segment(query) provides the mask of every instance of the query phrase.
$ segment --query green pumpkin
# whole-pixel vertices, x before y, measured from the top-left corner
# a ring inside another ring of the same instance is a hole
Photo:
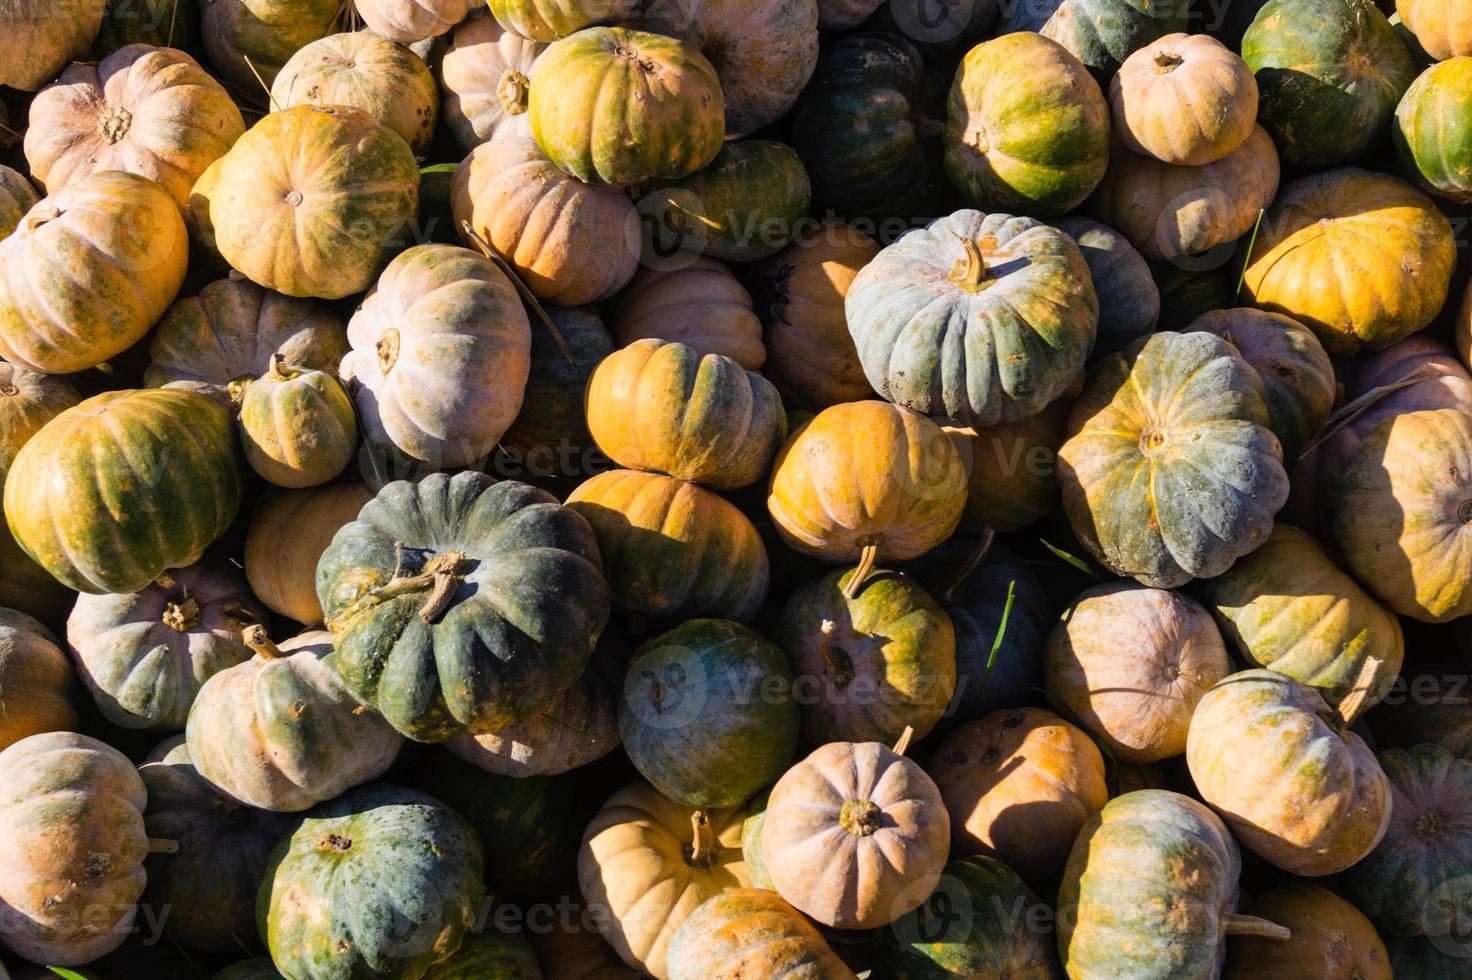
[[[595,24],[616,21],[633,14],[638,6],[637,0],[489,0],[489,11],[505,29],[521,37],[543,42],[549,42],[568,36]]]
[[[1100,307],[1087,265],[1069,234],[1031,219],[963,210],[910,234],[881,251],[855,278],[844,301],[848,325],[870,385],[886,399],[928,415],[942,415],[972,426],[986,426],[1033,417],[1061,395],[1079,376],[1094,340]]]
[[[1256,76],[1260,94],[1259,122],[1269,131],[1284,162],[1309,170],[1320,170],[1357,160],[1383,141],[1397,105],[1417,74],[1408,50],[1372,0],[1273,0],[1262,7],[1242,39],[1241,54]]]
[[[761,846],[761,836],[765,820],[767,804],[770,793],[770,787],[754,796],[748,805],[747,814],[742,824],[741,846],[743,859],[753,887],[774,890]]]
[[[16,540],[29,556],[69,588],[94,594],[140,591],[166,569],[190,565],[229,527],[238,509],[243,485],[229,412],[205,396],[182,390],[116,390],[95,396],[55,417],[20,450],[6,479],[4,510]]]
[[[1459,976],[1466,966],[1468,950],[1464,941],[1451,937],[1439,937],[1435,939],[1418,938],[1397,940],[1388,944],[1391,966],[1396,980],[1443,980]]]
[[[1235,274],[1228,282],[1228,275],[1220,268],[1183,268],[1177,262],[1162,261],[1151,264],[1151,272],[1160,293],[1161,309],[1157,329],[1161,331],[1181,332],[1202,315],[1210,311],[1224,309],[1235,306],[1236,284]],[[1201,257],[1202,264],[1212,264],[1208,257]],[[1193,266],[1199,260],[1192,260]]]
[[[1394,142],[1404,173],[1432,193],[1461,203],[1472,202],[1472,57],[1458,56],[1433,65],[1417,78],[1407,91],[1397,107],[1393,127]]]
[[[1109,158],[1110,111],[1100,88],[1077,58],[1056,42],[1034,33],[1010,33],[974,47],[963,60],[950,91],[945,136],[945,171],[951,182],[971,205],[983,210],[1045,217],[1065,214],[1081,204],[1105,176]],[[1022,2],[1016,8],[1025,9],[1039,4]]]
[[[174,736],[159,745],[138,768],[149,798],[144,818],[149,837],[178,841],[176,852],[150,854],[144,863],[148,878],[143,901],[155,908],[172,910],[163,927],[167,938],[192,951],[215,956],[254,946],[253,901],[273,847],[293,828],[290,817],[244,806],[220,794],[193,766],[183,736]]]
[[[844,594],[855,569],[840,569],[793,592],[772,632],[791,662],[798,681],[794,690],[801,706],[804,743],[817,746],[831,742],[895,742],[909,727],[918,738],[928,734],[945,713],[956,687],[956,638],[950,618],[915,580],[897,571],[870,572],[852,599]]]
[[[552,43],[538,59],[530,90],[528,110],[534,139],[554,164],[581,180],[622,186],[658,178],[680,179],[710,164],[721,148],[725,129],[725,102],[715,69],[695,45],[685,40],[621,28],[593,27]]]
[[[696,618],[642,645],[630,663],[619,709],[619,729],[623,744],[636,769],[666,797],[685,806],[720,808],[738,805],[781,776],[792,762],[797,745],[799,713],[792,686],[793,678],[783,651],[750,628],[725,620]]]
[[[1390,782],[1392,798],[1389,829],[1373,851],[1347,873],[1348,897],[1388,935],[1402,937],[1422,935],[1441,936],[1464,933],[1468,915],[1472,913],[1472,762],[1457,758],[1439,746],[1421,745],[1406,749],[1389,749],[1377,757]]]
[[[656,241],[663,255],[678,249],[697,251],[727,261],[757,261],[774,255],[792,240],[798,224],[807,217],[812,196],[811,184],[801,157],[788,145],[767,139],[726,143],[710,165],[681,180],[663,184],[641,203],[641,210],[654,216]]]
[[[265,957],[240,962],[214,973],[209,980],[284,980],[270,959]]]
[[[204,0],[202,13],[201,30],[205,52],[220,79],[252,102],[264,104],[271,84],[286,62],[299,49],[338,30],[346,13],[342,0]]]
[[[470,825],[457,813],[420,792],[374,783],[349,792],[309,813],[291,835],[276,846],[261,882],[256,905],[257,926],[279,970],[296,980],[347,980],[364,976],[414,980],[455,953],[477,918],[484,893],[482,847]]]
[[[888,976],[896,980],[952,980],[976,977],[1006,977],[1012,980],[1053,980],[1060,976],[1054,944],[1047,932],[1028,925],[1025,917],[1047,907],[1007,865],[993,858],[979,855],[958,858],[947,863],[934,893],[919,907],[880,932]]]
[[[941,196],[938,144],[931,137],[934,126],[926,67],[918,51],[903,37],[887,35],[852,35],[833,42],[820,52],[819,62],[790,117],[793,145],[810,175],[816,207],[850,221],[857,220],[906,228],[916,219],[935,213]],[[897,232],[890,227],[886,239]]]
[[[319,370],[301,370],[287,365],[285,358],[277,353],[268,372],[248,385],[242,400],[239,420],[245,457],[253,471],[274,485],[290,488],[319,486],[339,475],[355,455],[358,443],[358,431],[352,399],[344,386],[335,376]]]
[[[1207,333],[1156,333],[1097,363],[1072,413],[1069,439],[1058,452],[1064,507],[1079,542],[1110,571],[1160,589],[1222,574],[1239,556],[1251,552],[1268,537],[1274,515],[1286,501],[1288,488],[1279,442],[1269,429],[1259,376],[1227,341]]]
[[[1057,220],[1056,225],[1074,239],[1088,267],[1098,300],[1100,311],[1093,356],[1098,356],[1122,349],[1135,340],[1154,331],[1161,313],[1161,296],[1148,264],[1135,247],[1115,229],[1087,218],[1073,216]]]
[[[1000,28],[1002,34],[1027,31],[1036,32],[1061,44],[1101,79],[1107,80],[1133,51],[1169,34],[1187,31],[1191,15],[1188,0],[1029,0],[1004,6],[1005,15]]]
[[[403,481],[389,484],[338,532],[317,566],[317,592],[336,643],[338,668],[349,687],[404,734],[419,741],[443,741],[459,733],[493,732],[536,714],[579,677],[608,616],[609,599],[597,543],[586,521],[545,492],[515,481],[497,484],[481,473],[464,472],[457,475],[433,474],[418,484]]]
[[[199,17],[196,0],[107,0],[101,27],[92,49],[97,60],[130,44],[144,44],[186,51],[194,49],[198,35]]]
[[[457,952],[448,959],[423,973],[422,980],[542,980],[543,974],[533,947],[526,937],[519,933],[505,933],[486,931],[468,935]]]

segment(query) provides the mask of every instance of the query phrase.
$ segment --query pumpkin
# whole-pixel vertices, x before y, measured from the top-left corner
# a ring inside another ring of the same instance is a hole
[[[23,148],[33,176],[51,195],[80,179],[101,171],[127,171],[154,180],[184,211],[195,183],[209,165],[221,157],[246,130],[242,115],[224,88],[189,55],[175,49],[132,45],[109,55],[97,64],[75,63],[33,100]]]
[[[753,887],[769,890],[773,890],[770,874],[762,855],[761,838],[770,791],[770,787],[753,797],[748,804],[747,813],[742,825],[741,844],[742,852]]]
[[[1109,799],[1103,757],[1085,733],[1051,712],[1036,707],[998,711],[959,726],[938,744],[928,765],[949,814],[953,851],[958,854],[982,854],[997,858],[1030,882],[1044,882],[1058,875],[1068,856],[1068,849],[1078,831]]]
[[[918,738],[927,735],[944,714],[956,689],[956,639],[949,617],[914,579],[897,572],[874,571],[851,598],[844,592],[856,569],[839,570],[792,592],[772,633],[785,652],[798,679],[794,692],[802,709],[803,736],[806,744],[879,741],[893,743],[910,727]]]
[[[311,42],[334,33],[341,27],[346,12],[343,0],[204,0],[201,25],[204,47],[210,63],[223,81],[255,102],[262,102],[277,74],[294,53]]]
[[[183,735],[171,737],[155,748],[138,768],[148,795],[144,823],[149,837],[178,841],[176,852],[150,854],[145,861],[147,884],[142,900],[151,907],[172,910],[165,926],[169,938],[190,950],[208,954],[224,954],[254,945],[253,906],[258,886],[273,847],[291,828],[290,817],[246,807],[220,794],[193,766]]]
[[[722,491],[754,483],[768,471],[773,457],[786,437],[786,418],[778,391],[764,378],[720,354],[701,355],[685,345],[651,338],[640,340],[609,356],[597,367],[587,385],[586,400],[588,427],[599,448],[621,467],[660,472]]]
[[[531,70],[545,45],[505,29],[492,16],[467,19],[454,30],[450,46],[441,60],[440,76],[443,87],[442,118],[461,149],[470,152],[482,143],[505,137],[531,137],[530,119],[527,115]]]
[[[868,29],[905,36],[931,61],[942,64],[993,33],[1001,12],[1001,4],[996,0],[893,0],[880,4],[868,21]]]
[[[12,609],[0,608],[0,702],[5,708],[0,714],[0,752],[27,737],[47,732],[76,730],[80,717],[73,702],[76,677],[70,662],[53,635],[44,625],[27,614]]]
[[[531,936],[545,977],[555,980],[640,980],[648,975],[625,965],[615,951],[602,937],[596,927],[596,913],[585,906],[580,895],[564,895],[558,899],[556,907],[567,911],[554,917],[548,928],[533,931]]]
[[[1304,882],[1295,882],[1277,887],[1255,897],[1247,907],[1252,914],[1285,927],[1292,933],[1287,942],[1247,935],[1230,938],[1224,980],[1272,980],[1294,976],[1344,977],[1353,980],[1391,980],[1390,956],[1372,924],[1355,906],[1322,887]]]
[[[70,373],[94,367],[134,345],[163,314],[182,286],[187,263],[187,235],[178,209],[158,184],[131,173],[101,172],[78,180],[33,206],[16,230],[0,243],[0,356],[16,365],[42,373]]]
[[[955,447],[969,475],[966,505],[960,527],[967,533],[980,534],[987,528],[1003,532],[1020,530],[1052,512],[1058,506],[1059,494],[1055,463],[1057,451],[1066,438],[1071,399],[1065,396],[1030,418],[978,428],[947,424],[942,428]]]
[[[350,349],[339,366],[343,380],[356,383],[355,400],[365,438],[373,445],[394,449],[407,457],[445,467],[458,467],[486,457],[518,414],[530,364],[530,324],[514,285],[492,262],[467,249],[429,243],[398,254],[347,325]]]
[[[1236,53],[1209,35],[1169,34],[1130,53],[1110,83],[1109,100],[1115,130],[1129,150],[1171,165],[1199,166],[1219,161],[1237,149],[1256,129],[1258,87],[1252,71]]]
[[[1280,523],[1259,550],[1237,562],[1227,573],[1205,584],[1203,595],[1233,647],[1250,663],[1284,674],[1314,688],[1349,722],[1380,701],[1389,691],[1401,668],[1405,645],[1398,619],[1357,584],[1310,534]]]
[[[28,556],[18,544],[7,526],[0,525],[0,608],[11,608],[35,617],[54,628],[62,626],[77,594],[61,583]]]
[[[77,404],[81,399],[76,390],[64,380],[40,374],[0,361],[0,485],[4,482],[15,456],[29,439],[54,417]]]
[[[1140,790],[1115,798],[1089,820],[1073,845],[1058,898],[1058,908],[1073,911],[1058,918],[1058,948],[1069,977],[1117,976],[1155,980],[1184,977],[1215,977],[1221,974],[1227,935],[1256,935],[1287,941],[1289,930],[1253,917],[1235,914],[1242,856],[1222,820],[1197,801],[1166,790]]]
[[[1426,196],[1397,178],[1348,167],[1302,178],[1287,185],[1265,219],[1243,279],[1243,303],[1287,315],[1313,329],[1330,355],[1343,356],[1364,348],[1380,350],[1427,326],[1446,300],[1455,254],[1451,225]],[[1360,290],[1359,283],[1372,280],[1378,284],[1375,290]]]
[[[641,615],[670,620],[710,617],[749,622],[756,616],[767,596],[770,575],[766,551],[758,532],[745,515],[726,500],[693,484],[666,476],[616,469],[590,478],[567,498],[567,506],[584,517],[597,536],[615,607]]]
[[[207,185],[208,215],[218,251],[230,265],[261,286],[291,295],[337,299],[366,290],[397,246],[402,227],[416,216],[419,170],[407,142],[362,110],[345,106],[302,105],[267,115],[250,129],[200,182]]]
[[[1115,582],[1085,590],[1074,602],[1050,635],[1043,657],[1049,701],[1096,735],[1116,760],[1132,763],[1156,762],[1184,752],[1190,720],[1202,696],[1233,670],[1221,635],[1206,609],[1189,597],[1166,590],[1149,589],[1132,582]]]
[[[637,0],[488,0],[490,12],[506,29],[522,37],[544,42],[551,42],[597,24],[617,22],[633,15],[639,6]]]
[[[1016,980],[1054,980],[1059,974],[1052,936],[1030,925],[1022,929],[1016,913],[1029,916],[1046,907],[1009,866],[993,858],[978,855],[956,858],[946,864],[937,888],[921,906],[893,924],[882,938],[888,974],[896,980],[937,980],[960,977],[1007,977]]]
[[[1472,201],[1472,180],[1467,163],[1467,154],[1472,151],[1472,139],[1459,126],[1472,110],[1472,101],[1466,94],[1472,58],[1459,56],[1432,66],[1416,79],[1399,103],[1393,126],[1394,143],[1404,172],[1431,193],[1459,202]]]
[[[244,546],[244,569],[252,592],[273,612],[309,626],[321,626],[324,616],[315,589],[315,566],[338,529],[358,516],[360,509],[374,496],[368,488],[359,483],[343,483],[302,490],[272,490],[262,497],[251,518]]]
[[[797,552],[831,563],[861,562],[845,589],[855,593],[875,561],[915,558],[949,537],[959,523],[966,501],[966,474],[958,453],[940,428],[915,411],[873,400],[832,406],[795,430],[775,461],[766,505],[782,541]]]
[[[221,671],[202,684],[186,730],[189,754],[200,774],[224,795],[244,805],[277,812],[300,812],[382,775],[395,760],[403,740],[383,719],[360,703],[338,675],[331,636],[322,631],[308,632],[278,647],[269,640],[263,627],[248,627],[244,639],[256,656],[240,664]]]
[[[987,211],[1052,216],[1073,210],[1086,199],[1104,176],[1109,159],[1109,108],[1099,87],[1076,57],[1050,37],[1025,32],[1009,33],[978,45],[965,55],[949,93],[945,137],[945,171],[951,182],[971,206]],[[1055,1],[1018,5],[1019,10],[1060,5]],[[1064,0],[1070,7],[1080,0]]]
[[[401,136],[417,155],[428,151],[438,117],[439,93],[429,68],[414,52],[367,30],[332,35],[312,42],[301,48],[287,61],[271,85],[271,96],[274,112],[301,106],[342,105],[360,109]],[[365,15],[368,4],[365,0],[358,12]]]
[[[832,31],[845,30],[856,27],[872,14],[882,4],[884,0],[817,0],[819,15],[819,25],[823,30]]]
[[[68,587],[92,594],[125,593],[143,589],[166,569],[188,566],[232,523],[240,502],[241,478],[230,420],[225,409],[199,394],[174,390],[127,390],[99,394],[56,416],[21,449],[6,480],[4,510],[15,538],[29,556]]]
[[[589,908],[600,910],[593,922],[625,963],[661,980],[670,980],[665,958],[676,931],[702,903],[720,893],[751,885],[741,854],[740,841],[744,809],[708,810],[688,808],[668,800],[645,783],[632,783],[610,797],[587,827],[578,856],[578,881]]]
[[[187,51],[198,48],[199,13],[197,0],[106,0],[106,9],[100,29],[93,46],[93,51],[110,54],[126,46],[139,43]]]
[[[486,0],[356,0],[355,5],[358,14],[371,32],[403,46],[445,34],[480,8],[484,7]]]
[[[268,372],[248,385],[241,401],[240,424],[245,458],[253,470],[273,485],[294,488],[317,486],[334,478],[349,464],[357,448],[357,428],[352,398],[334,375],[318,370],[300,370],[287,364],[283,355],[277,353]]]
[[[682,343],[702,354],[723,354],[752,372],[761,369],[767,356],[762,340],[761,323],[754,310],[752,297],[725,264],[704,256],[681,262],[675,269],[651,265],[641,267],[608,311],[607,322],[617,344],[624,347],[639,339],[652,338]]]
[[[256,907],[258,928],[278,968],[288,976],[348,976],[370,974],[419,978],[458,949],[475,921],[484,895],[482,848],[469,824],[454,811],[419,792],[379,783],[354,790],[314,810],[274,850],[259,889]]]
[[[201,685],[216,673],[250,659],[251,653],[242,636],[243,629],[266,620],[266,613],[249,592],[242,577],[227,565],[203,561],[187,567],[164,572],[140,592],[117,595],[84,595],[79,598],[67,622],[67,642],[84,682],[107,721],[124,728],[148,728],[166,731],[182,731]]]
[[[879,244],[855,227],[831,221],[821,224],[812,236],[805,235],[760,267],[752,291],[763,327],[766,358],[762,371],[777,386],[786,404],[817,409],[870,397],[872,393],[847,326],[844,301],[857,273],[879,253]]]
[[[828,945],[819,931],[800,913],[771,890],[748,888],[722,892],[701,904],[677,930],[668,950],[666,966],[670,980],[704,980],[712,976],[739,976],[744,971],[770,978],[803,978],[807,980],[854,980],[855,975]]]
[[[530,138],[509,135],[478,145],[456,171],[451,193],[457,234],[469,239],[460,222],[464,222],[515,270],[529,289],[542,300],[570,307],[611,297],[627,284],[638,268],[637,219],[633,204],[617,188],[585,183],[559,170]]]
[[[793,144],[810,176],[815,204],[821,212],[859,223],[880,237],[891,238],[908,228],[913,221],[937,213],[943,183],[931,112],[937,108],[923,58],[909,41],[899,35],[857,35],[842,38],[822,48],[816,69],[789,117]]]
[[[1458,56],[1472,54],[1472,25],[1465,10],[1457,3],[1446,0],[1396,0],[1395,9],[1420,46],[1435,60],[1442,61]]]
[[[1000,33],[1033,31],[1059,43],[1105,82],[1133,52],[1160,38],[1186,29],[1190,19],[1189,3],[1178,0],[1166,0],[1156,3],[1141,3],[1136,0],[1039,0],[1005,8]]]
[[[529,111],[533,135],[544,152],[559,168],[586,182],[596,181],[621,186],[658,178],[682,178],[708,165],[720,150],[725,128],[725,102],[715,69],[695,45],[684,40],[622,28],[592,27],[551,44],[540,58],[530,90]]]
[[[1223,679],[1201,700],[1191,721],[1186,753],[1190,774],[1203,799],[1220,813],[1242,844],[1284,870],[1306,877],[1343,871],[1368,855],[1384,835],[1390,816],[1391,789],[1387,777],[1362,739],[1350,731],[1318,692],[1284,675],[1266,670],[1249,670]]]
[[[1394,975],[1399,980],[1440,980],[1454,976],[1462,969],[1466,959],[1466,949],[1461,940],[1448,937],[1438,937],[1434,939],[1415,938],[1392,941],[1389,945],[1390,960]]]
[[[1425,744],[1441,746],[1457,758],[1472,760],[1472,715],[1466,709],[1468,701],[1464,668],[1458,655],[1447,658],[1422,658],[1419,664],[1407,668],[1377,709],[1367,716],[1378,749],[1407,748]]]
[[[1160,292],[1143,257],[1126,238],[1113,228],[1084,217],[1074,216],[1057,220],[1056,225],[1074,239],[1088,267],[1099,303],[1099,316],[1093,353],[1095,357],[1121,349],[1140,337],[1153,332],[1159,319],[1161,308]]]
[[[349,688],[380,711],[394,727],[417,741],[444,741],[456,734],[496,732],[538,713],[582,674],[596,639],[606,624],[609,602],[596,539],[586,520],[545,492],[511,480],[497,484],[481,473],[469,471],[454,475],[432,474],[416,485],[405,480],[389,484],[338,532],[317,566],[317,592],[337,646],[336,666]]]
[[[174,841],[149,841],[143,820],[146,790],[130,760],[114,748],[86,736],[65,732],[52,732],[23,738],[0,753],[0,826],[0,902],[8,912],[0,923],[0,943],[29,961],[67,966],[87,963],[117,948],[127,936],[145,883],[143,860],[150,850],[173,847]]]
[[[1263,394],[1270,425],[1282,445],[1285,460],[1295,460],[1329,418],[1337,393],[1335,373],[1330,359],[1312,332],[1287,316],[1246,308],[1206,312],[1187,327],[1185,332],[1202,331],[1215,334],[1228,341],[1256,371],[1263,384]]]
[[[963,210],[910,234],[885,249],[856,276],[844,302],[849,328],[870,384],[886,399],[923,413],[943,415],[974,427],[1014,422],[1033,416],[1059,397],[1080,374],[1094,339],[1099,310],[1087,265],[1069,234],[1034,220]]]
[[[1262,7],[1241,41],[1241,55],[1255,75],[1260,95],[1258,119],[1271,135],[1284,161],[1303,169],[1318,170],[1356,161],[1383,141],[1398,102],[1417,74],[1410,53],[1372,0],[1273,0]]]
[[[1359,444],[1339,478],[1333,537],[1351,572],[1394,612],[1425,622],[1444,622],[1472,613],[1471,551],[1472,489],[1472,418],[1456,409],[1410,412],[1382,422]]]
[[[535,951],[526,937],[519,932],[486,931],[468,934],[459,949],[450,957],[423,974],[422,980],[541,980],[543,975]]]
[[[1270,431],[1258,375],[1228,342],[1206,333],[1156,333],[1099,362],[1071,413],[1069,438],[1059,450],[1059,475],[1065,511],[1080,543],[1109,570],[1153,587],[1167,588],[1218,575],[1263,542],[1271,530],[1273,515],[1286,501],[1288,485],[1278,440]]]
[[[1161,293],[1161,312],[1157,330],[1178,332],[1183,330],[1203,313],[1236,306],[1237,282],[1234,276],[1231,282],[1221,268],[1210,268],[1218,259],[1208,256],[1200,260],[1178,260],[1174,262],[1156,262],[1151,264],[1152,274]],[[1181,268],[1177,262],[1185,261],[1195,268]]]
[[[14,231],[24,217],[39,201],[39,196],[25,176],[13,169],[0,165],[0,239],[7,237]],[[4,124],[6,120],[0,117],[0,125]]]
[[[889,924],[922,904],[937,884],[948,853],[950,822],[937,787],[918,765],[881,743],[834,743],[822,746],[786,772],[770,792],[761,837],[763,858],[776,891],[788,902],[821,924],[843,929],[870,929]]]
[[[210,980],[285,980],[276,970],[270,958],[263,957],[240,962],[217,972],[211,976]]]
[[[66,65],[84,54],[98,33],[104,14],[104,0],[84,0],[78,4],[62,6],[25,0],[5,0],[0,5],[0,18],[7,26],[0,43],[0,84],[24,91],[36,91],[57,75]]]

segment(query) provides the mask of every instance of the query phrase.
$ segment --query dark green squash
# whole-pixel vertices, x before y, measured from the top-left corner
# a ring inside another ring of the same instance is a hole
[[[1203,313],[1235,306],[1237,268],[1230,261],[1223,267],[1218,256],[1203,256],[1151,263],[1151,272],[1160,294],[1161,307],[1157,330],[1182,332]]]
[[[1368,718],[1377,748],[1407,748],[1424,744],[1440,746],[1456,757],[1472,761],[1472,690],[1468,689],[1467,666],[1459,656],[1420,657],[1405,667],[1386,698]]]
[[[1058,220],[1055,225],[1074,238],[1088,267],[1099,303],[1100,313],[1092,356],[1096,357],[1121,349],[1154,330],[1161,314],[1161,294],[1142,255],[1116,229],[1084,217],[1072,216]]]
[[[423,973],[422,980],[542,980],[543,975],[535,951],[526,937],[520,933],[488,931],[468,935],[459,950],[447,960]],[[554,977],[549,980],[561,980]]]
[[[933,64],[944,64],[960,53],[992,34],[1004,6],[999,0],[889,0],[881,3],[864,25],[867,30],[903,35]]]
[[[1024,0],[1007,6],[1000,33],[1032,31],[1059,42],[1101,79],[1107,80],[1132,52],[1168,34],[1187,31],[1191,15],[1188,0]]]
[[[1399,103],[1393,125],[1394,144],[1404,173],[1431,193],[1462,203],[1472,202],[1472,57],[1459,56],[1433,65],[1415,80]]]
[[[1438,937],[1437,939],[1415,938],[1398,940],[1388,944],[1393,975],[1398,980],[1444,980],[1459,976],[1466,966],[1469,951],[1465,942],[1454,937]]]

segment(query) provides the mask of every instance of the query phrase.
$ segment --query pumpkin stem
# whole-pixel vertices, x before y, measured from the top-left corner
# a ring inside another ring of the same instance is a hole
[[[979,244],[973,239],[955,235],[965,254],[965,266],[952,273],[951,280],[962,288],[972,292],[978,290],[986,278],[988,267]]]
[[[1157,51],[1154,58],[1154,66],[1157,74],[1168,74],[1183,64],[1183,60],[1177,53],[1165,51]]]
[[[199,625],[201,612],[199,605],[195,599],[186,596],[179,602],[166,602],[161,617],[163,624],[176,632],[183,633]]]
[[[272,355],[269,374],[273,380],[281,381],[293,379],[300,373],[288,367],[284,355],[278,352]]]
[[[842,593],[846,599],[854,599],[872,570],[877,558],[878,543],[865,543],[862,547],[859,563],[851,574],[848,583],[844,586]]]
[[[178,840],[155,838],[148,838],[148,853],[169,854],[177,853],[180,846]]]
[[[550,334],[569,365],[574,365],[576,361],[569,345],[538,299],[524,283],[514,267],[479,234],[467,220],[461,220],[461,230],[484,256],[499,268],[514,284],[526,305],[534,312],[544,327]]]
[[[833,649],[832,638],[836,630],[836,624],[833,620],[825,619],[821,621],[818,639],[818,649],[822,663],[839,688],[846,688],[854,678],[854,670],[851,657],[844,651]]]
[[[855,837],[864,837],[871,836],[883,827],[883,812],[875,803],[866,799],[844,801],[840,809],[838,822],[843,829]]]
[[[976,546],[957,572],[940,593],[941,600],[951,602],[956,591],[975,570],[987,555],[994,541],[995,531],[989,526],[984,526]]]
[[[248,627],[242,631],[242,639],[246,646],[255,654],[265,659],[281,659],[287,656],[269,637],[264,626],[257,624]]]
[[[913,727],[907,725],[892,749],[894,753],[902,756],[906,754],[914,735],[914,731]]]
[[[1292,932],[1287,928],[1259,917],[1237,914],[1233,914],[1226,917],[1224,932],[1228,935],[1251,936],[1285,942],[1292,938]]]
[[[524,114],[528,111],[529,81],[526,75],[513,69],[508,69],[503,75],[497,86],[497,97],[505,114],[511,116]]]
[[[704,868],[712,865],[715,861],[717,849],[715,836],[706,809],[696,809],[691,813],[692,839],[688,862],[693,866]]]
[[[419,619],[426,625],[435,623],[448,608],[467,569],[467,558],[463,552],[452,550],[437,555],[428,562],[421,571],[419,578],[429,577],[432,583],[432,593],[419,611]]]

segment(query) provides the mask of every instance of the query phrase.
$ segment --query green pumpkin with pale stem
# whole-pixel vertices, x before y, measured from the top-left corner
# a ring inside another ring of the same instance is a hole
[[[348,980],[359,977],[418,978],[456,954],[476,921],[484,894],[482,847],[470,825],[452,810],[420,792],[375,783],[350,792],[308,814],[293,833],[276,847],[260,886],[256,906],[257,926],[278,968],[288,976],[318,980]]]
[[[1404,172],[1432,193],[1462,203],[1472,201],[1472,101],[1472,57],[1458,56],[1434,65],[1425,71],[1408,89],[1398,106],[1393,127],[1394,143]]]
[[[267,374],[249,384],[241,401],[240,422],[245,458],[254,471],[274,485],[291,488],[318,486],[338,475],[349,464],[358,446],[358,432],[352,400],[342,383],[334,376],[319,370],[301,370],[287,365],[284,357],[277,353]]]
[[[387,486],[338,532],[317,565],[317,593],[336,643],[338,668],[347,685],[402,733],[418,741],[438,742],[462,733],[496,732],[544,710],[559,692],[578,679],[607,620],[610,601],[597,541],[586,520],[545,492],[513,480],[497,484],[484,474],[467,471],[453,477],[435,473],[416,485],[402,480]]]
[[[1131,53],[1164,36],[1188,30],[1191,16],[1188,0],[1028,0],[1003,7],[1005,14],[999,33],[1036,32],[1061,44],[1101,79],[1107,81]]]

